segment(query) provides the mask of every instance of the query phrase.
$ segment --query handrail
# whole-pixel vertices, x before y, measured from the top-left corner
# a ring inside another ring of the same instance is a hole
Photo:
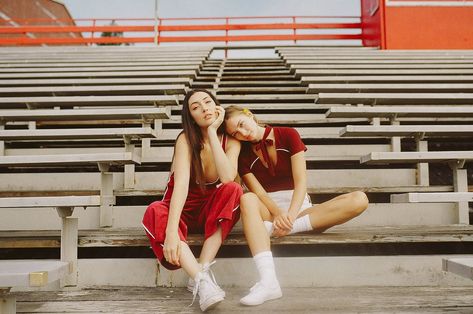
[[[224,17],[202,18],[160,18],[156,27],[153,19],[146,18],[128,19],[106,19],[102,18],[92,19],[76,19],[72,20],[60,19],[55,20],[45,19],[0,19],[4,26],[0,26],[0,45],[31,45],[54,44],[95,44],[112,43],[116,44],[129,43],[151,43],[156,41],[158,45],[165,42],[223,42],[227,43],[238,41],[273,41],[288,40],[296,42],[300,40],[326,40],[361,39],[361,24],[359,16],[268,16],[264,17]],[[350,32],[343,34],[336,32],[329,34],[298,34],[296,30],[311,30],[321,29],[328,30],[333,29],[342,30],[359,29],[360,33],[354,34]],[[102,37],[97,35],[105,32],[122,34],[137,32],[151,33],[149,36],[132,36]],[[193,24],[185,23],[178,25],[165,25],[166,21],[194,21],[192,20],[217,22],[216,24],[208,23]],[[242,19],[249,20],[288,19],[290,22],[285,21],[254,23],[240,23]],[[189,34],[189,32],[200,32],[204,31],[224,31],[223,35],[216,35],[206,36]],[[266,31],[276,30],[280,31],[292,30],[291,34],[256,33],[261,30]],[[243,31],[256,31],[255,34],[242,35],[228,33],[235,31]],[[303,19],[329,19],[332,21],[322,22],[314,22],[300,21]],[[170,36],[162,32],[180,32],[179,36]],[[117,20],[124,23],[133,23],[134,25],[116,25]],[[150,25],[135,25],[143,21],[149,21]],[[97,25],[108,21],[110,25]],[[93,25],[77,25],[89,22]],[[83,33],[90,33],[90,36],[84,36]],[[70,24],[64,25],[65,20]]]

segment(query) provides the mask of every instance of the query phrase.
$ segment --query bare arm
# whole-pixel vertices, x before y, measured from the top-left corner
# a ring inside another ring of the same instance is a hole
[[[241,146],[240,142],[228,136],[227,148],[227,152],[224,151],[218,138],[217,130],[223,121],[223,118],[225,113],[223,108],[217,105],[217,110],[219,114],[215,122],[207,129],[212,153],[219,178],[222,183],[226,183],[234,181],[234,180],[237,175],[237,169],[238,157]]]
[[[293,177],[294,185],[294,191],[292,197],[290,206],[288,210],[288,213],[293,222],[296,219],[300,208],[303,202],[307,192],[307,185],[306,164],[304,152],[302,151],[291,156],[291,165]]]
[[[180,240],[178,234],[178,229],[181,213],[187,197],[190,177],[190,170],[191,162],[190,149],[184,134],[181,134],[178,138],[176,142],[173,165],[174,173],[174,189],[171,198],[166,231],[166,238],[164,244],[164,256],[168,262],[175,265],[179,265],[180,249]]]

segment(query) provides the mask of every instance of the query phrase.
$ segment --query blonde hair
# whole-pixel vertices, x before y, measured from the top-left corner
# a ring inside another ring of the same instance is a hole
[[[247,108],[242,107],[235,105],[231,105],[225,108],[225,118],[223,119],[227,120],[237,115],[243,114],[253,118],[253,119],[258,125],[262,125],[260,123],[256,118],[254,114]]]

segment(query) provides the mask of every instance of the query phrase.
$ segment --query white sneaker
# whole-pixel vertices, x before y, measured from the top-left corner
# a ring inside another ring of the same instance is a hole
[[[219,304],[220,302],[224,300],[224,294],[222,294],[223,290],[217,285],[213,276],[211,277],[208,270],[204,271],[205,267],[202,271],[197,274],[193,290],[193,300],[191,304],[192,305],[198,293],[199,297],[199,302],[201,310],[205,312],[205,311],[213,308]]]
[[[282,292],[279,284],[276,280],[275,284],[268,286],[260,282],[258,282],[250,289],[250,293],[241,299],[240,302],[241,303],[248,306],[252,306],[259,305],[267,301],[275,299],[282,297]]]
[[[189,277],[188,282],[186,287],[189,292],[193,292],[195,284],[195,280],[194,282],[193,278]]]
[[[225,291],[220,288],[216,282],[215,277],[212,270],[211,271],[210,266],[214,264],[215,262],[216,261],[212,262],[213,263],[203,265],[203,267],[202,271],[204,272],[208,272],[210,275],[214,283],[216,284],[220,291],[223,297],[225,297],[226,296]],[[186,287],[189,292],[193,292],[194,290],[195,282],[193,278],[189,277],[188,282]]]

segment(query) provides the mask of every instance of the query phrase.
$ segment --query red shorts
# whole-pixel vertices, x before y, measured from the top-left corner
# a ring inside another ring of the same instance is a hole
[[[202,192],[195,186],[189,188],[189,192],[180,217],[178,234],[182,241],[186,241],[188,233],[195,233],[204,234],[205,240],[215,233],[220,225],[222,232],[222,240],[224,240],[238,220],[240,215],[239,206],[239,200],[242,194],[242,189],[240,185],[234,182],[208,186],[206,190]],[[172,175],[168,184],[163,200],[154,202],[148,206],[144,215],[142,223],[144,227],[151,244],[151,247],[159,260],[164,267],[171,270],[180,268],[169,263],[164,259],[163,248],[168,218],[170,201],[172,195],[174,184]]]

